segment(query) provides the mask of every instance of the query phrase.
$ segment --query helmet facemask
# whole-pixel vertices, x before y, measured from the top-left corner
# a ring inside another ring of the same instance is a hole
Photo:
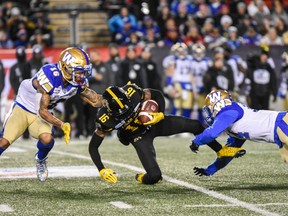
[[[63,75],[64,79],[72,85],[75,86],[79,86],[88,85],[88,79],[91,75],[92,69],[92,65],[90,64],[88,65],[83,66],[85,67],[79,66],[74,66],[76,67],[70,66],[72,67],[67,67],[63,68],[67,74]]]

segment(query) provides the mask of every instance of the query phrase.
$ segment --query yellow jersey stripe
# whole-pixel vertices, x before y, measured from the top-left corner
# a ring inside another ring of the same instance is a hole
[[[114,98],[122,110],[123,107],[124,109],[124,105],[123,104],[119,99],[111,90],[112,89],[107,89],[108,93]]]

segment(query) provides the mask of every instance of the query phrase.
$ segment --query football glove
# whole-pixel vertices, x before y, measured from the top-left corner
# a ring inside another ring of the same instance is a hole
[[[143,183],[143,181],[142,181],[145,174],[144,173],[140,173],[135,175],[135,179],[140,183]]]
[[[193,168],[194,172],[195,175],[204,176],[209,176],[209,175],[205,170],[204,168],[195,167]]]
[[[199,145],[198,145],[192,141],[191,145],[189,146],[192,152],[197,153],[199,150]]]
[[[153,125],[164,119],[164,113],[162,112],[156,112],[154,113],[149,113],[152,117],[153,115],[153,119],[150,121],[142,124],[147,126],[149,125]]]
[[[117,177],[115,172],[111,169],[108,169],[104,168],[98,173],[100,173],[100,177],[106,181],[106,182],[111,183],[116,183],[117,181]]]
[[[66,122],[67,123],[63,123],[63,126],[62,124],[61,128],[64,134],[64,139],[67,145],[68,143],[69,145],[70,140],[70,136],[71,128],[70,123]]]

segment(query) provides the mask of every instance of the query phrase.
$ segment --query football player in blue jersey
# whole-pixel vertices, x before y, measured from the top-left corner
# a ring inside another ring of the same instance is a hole
[[[48,176],[48,172],[46,162],[48,153],[52,149],[54,144],[53,131],[53,127],[58,127],[63,130],[65,142],[68,144],[70,140],[70,123],[61,121],[53,115],[52,110],[58,103],[64,101],[78,93],[88,103],[95,107],[101,107],[101,97],[95,92],[88,88],[88,82],[87,78],[91,75],[91,66],[89,57],[85,51],[76,47],[70,47],[62,51],[57,64],[46,64],[30,79],[26,79],[21,82],[15,102],[6,116],[0,138],[0,155],[16,140],[28,129],[32,137],[38,139],[37,145],[38,151],[35,155],[37,176],[40,181],[45,181]]]
[[[213,90],[206,96],[205,105],[203,108],[203,116],[206,122],[210,126],[205,129],[202,133],[197,135],[190,146],[192,151],[197,152],[199,147],[214,140],[222,133],[226,131],[229,136],[227,143],[230,147],[242,147],[242,146],[246,140],[259,141],[263,141],[276,144],[279,147],[281,156],[284,162],[288,162],[288,133],[287,135],[288,127],[288,113],[285,111],[283,112],[267,110],[255,110],[232,100],[231,94],[224,90]],[[196,175],[212,175],[227,165],[233,158],[217,158],[213,163],[206,168],[202,168],[194,167],[194,171]]]
[[[204,128],[199,121],[180,116],[170,115],[164,115],[165,101],[161,92],[157,90],[148,88],[143,89],[134,84],[128,84],[123,87],[109,86],[103,94],[103,105],[98,111],[96,118],[96,130],[91,139],[89,145],[89,152],[92,159],[99,171],[101,178],[110,183],[117,183],[117,176],[113,170],[105,167],[101,160],[99,148],[106,134],[113,130],[117,130],[117,134],[119,139],[122,144],[127,145],[132,144],[146,172],[142,173],[136,175],[136,180],[143,184],[154,184],[162,180],[162,173],[156,159],[156,154],[153,142],[155,137],[172,135],[185,132],[189,132],[194,134],[198,134],[202,132]],[[158,113],[152,113],[153,117],[151,121],[142,124],[138,118],[143,102],[150,99],[155,100],[158,104]],[[245,154],[245,150],[241,148],[232,148],[228,146],[222,147],[217,141],[213,141],[209,146],[216,152],[218,157],[237,157]]]

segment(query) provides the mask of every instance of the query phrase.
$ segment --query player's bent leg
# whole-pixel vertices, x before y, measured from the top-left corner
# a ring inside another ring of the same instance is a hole
[[[162,174],[159,168],[160,167],[155,167],[155,168],[148,171],[150,172],[145,174],[143,173],[136,174],[135,179],[140,183],[150,185],[154,184],[159,183],[161,182],[163,178],[162,179]]]

